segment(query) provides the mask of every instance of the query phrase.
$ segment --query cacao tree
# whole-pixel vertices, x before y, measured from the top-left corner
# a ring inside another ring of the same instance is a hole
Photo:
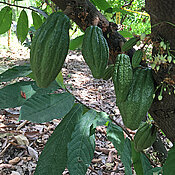
[[[145,11],[150,15],[151,25],[151,34],[133,35],[128,41],[120,34],[117,24],[110,21],[105,17],[106,13],[115,13],[116,8],[111,7],[108,1],[102,0],[98,1],[80,0],[52,0],[54,9],[52,14],[47,14],[38,8],[32,7],[26,8],[32,11],[33,24],[36,30],[30,46],[30,65],[20,66],[16,66],[4,72],[0,76],[0,82],[8,81],[17,77],[29,76],[35,81],[27,81],[17,82],[0,89],[0,109],[12,107],[22,106],[20,112],[20,119],[27,120],[40,123],[50,121],[56,118],[62,119],[49,139],[39,159],[35,174],[61,174],[67,167],[70,174],[77,175],[81,175],[86,174],[87,169],[92,160],[95,147],[94,129],[99,125],[107,125],[107,139],[112,142],[117,150],[125,167],[125,174],[132,174],[132,164],[137,174],[173,174],[175,171],[174,164],[174,145],[170,150],[167,157],[167,153],[160,139],[156,133],[162,131],[173,144],[175,141],[175,103],[174,86],[175,78],[174,74],[175,52],[175,35],[174,10],[175,2],[170,0],[165,1],[145,0]],[[70,93],[63,81],[61,70],[69,48],[69,34],[70,20],[74,21],[85,33],[79,44],[82,42],[82,53],[85,60],[91,71],[94,78],[112,79],[114,85],[116,97],[116,104],[120,111],[125,127],[116,123],[111,114],[106,114],[104,111],[98,112],[88,107],[78,100]],[[0,12],[0,34],[7,32],[11,25],[12,21],[12,4],[1,2],[6,5]],[[26,38],[28,31],[28,18],[23,6],[20,14],[17,25],[17,37],[22,44]],[[164,160],[161,167],[156,167],[145,153],[144,150],[152,145],[156,152],[162,152]],[[145,46],[150,44],[153,48],[150,58],[146,57],[145,50]],[[134,138],[134,142],[127,129],[138,130]],[[145,117],[148,113],[154,120],[154,122],[144,121]],[[141,42],[143,45],[139,50],[135,51],[132,47]],[[27,95],[23,99],[19,93],[20,91]],[[63,93],[53,93],[58,89],[62,89]],[[122,7],[131,5],[133,1],[126,3]],[[12,97],[18,99],[17,101],[10,101]],[[40,15],[46,18],[43,22]],[[124,138],[124,131],[128,137]],[[50,1],[46,1],[49,6]],[[9,91],[14,93],[9,94]]]

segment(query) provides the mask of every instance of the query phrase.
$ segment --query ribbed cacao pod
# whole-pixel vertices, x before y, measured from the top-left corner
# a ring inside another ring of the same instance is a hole
[[[82,48],[82,54],[84,58],[85,61],[89,67],[92,73],[93,77],[98,79],[103,78],[105,70],[107,66],[109,54],[109,50],[107,42],[103,35],[101,28],[100,28],[97,26],[91,26],[86,29],[83,41]]]
[[[31,47],[30,56],[30,60],[31,68],[33,72],[36,82],[39,87],[44,88],[48,87],[51,82],[55,80],[56,77],[61,70],[68,52],[69,44],[69,34],[70,22],[68,17],[62,13],[60,12],[56,12],[51,14],[37,31],[33,39]]]
[[[133,76],[133,80],[127,97],[125,101],[118,104],[119,109],[125,126],[132,130],[134,130],[138,128],[141,122],[146,115],[151,105],[153,100],[154,88],[154,83],[151,69],[147,68],[136,68],[134,71]]]
[[[134,137],[134,142],[135,150],[139,152],[144,150],[145,149],[149,147],[154,143],[156,139],[156,135],[157,131],[154,125],[153,127],[152,124],[148,124],[147,122],[144,123],[142,123],[142,124],[137,131]]]
[[[132,82],[133,74],[132,68],[130,63],[130,59],[128,55],[123,54],[119,54],[116,59],[115,67],[114,69],[113,78],[112,78],[115,90],[116,98],[116,104],[120,104],[118,103],[125,101],[127,96]]]

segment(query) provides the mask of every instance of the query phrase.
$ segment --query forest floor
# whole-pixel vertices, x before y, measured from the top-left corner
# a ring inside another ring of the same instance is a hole
[[[59,124],[60,120],[56,119],[50,122],[40,124],[38,123],[32,123],[28,121],[18,121],[20,107],[16,108],[9,108],[4,110],[0,110],[0,175],[33,175],[39,157],[49,137],[53,132],[56,126]],[[103,111],[109,114],[115,114],[115,121],[121,125],[123,124],[119,111],[115,104],[115,99],[114,88],[111,80],[106,81],[104,80],[98,80],[93,78],[89,69],[85,63],[80,52],[70,51],[67,57],[62,71],[65,83],[70,92],[80,101],[84,104],[98,111]],[[125,175],[124,167],[120,160],[120,157],[111,142],[107,140],[105,126],[96,127],[96,146],[93,160],[87,172],[87,175],[91,174],[94,175]],[[19,45],[11,46],[11,51],[0,47],[0,73],[10,67],[17,65],[23,65],[29,62],[29,50]],[[23,80],[23,78],[17,78],[12,82]],[[68,175],[69,173],[66,169],[62,175]],[[8,83],[4,82],[0,86],[3,87]],[[132,135],[135,133],[130,130],[130,134]]]

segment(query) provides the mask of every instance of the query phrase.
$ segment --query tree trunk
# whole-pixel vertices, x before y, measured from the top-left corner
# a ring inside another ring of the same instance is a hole
[[[173,142],[175,142],[175,97],[173,85],[175,84],[175,66],[172,62],[171,64],[162,65],[160,66],[160,70],[158,72],[154,72],[154,77],[156,85],[160,85],[161,82],[164,82],[165,85],[168,85],[171,95],[170,96],[168,91],[163,92],[163,99],[159,101],[158,98],[159,93],[160,95],[160,89],[156,92],[156,96],[154,100],[150,110],[149,111],[151,115],[154,119],[157,124],[163,131],[169,139]],[[175,56],[175,21],[174,19],[175,13],[174,9],[175,5],[175,1],[173,0],[165,0],[167,1],[162,0],[156,1],[158,0],[146,0],[146,10],[150,15],[151,19],[152,33],[152,37],[153,41],[160,41],[160,38],[164,39],[164,41],[168,41],[170,43],[170,47],[172,51],[172,55],[173,53]],[[153,50],[153,55],[157,53]]]
[[[110,60],[115,61],[117,54],[121,53],[121,48],[122,44],[126,41],[117,31],[117,26],[115,23],[111,23],[91,4],[89,0],[52,0],[55,4],[81,28],[85,31],[87,27],[96,23],[102,30],[104,35],[107,40],[109,46],[110,52]],[[165,0],[146,0],[146,9],[151,17],[151,21],[152,27],[154,24],[161,23],[152,29],[153,34],[153,38],[157,38],[159,36],[170,42],[172,49],[175,49],[175,34],[174,27],[168,23],[163,21],[167,21],[173,23],[174,13],[175,2],[172,0],[163,1]],[[175,140],[175,98],[174,94],[168,96],[168,92],[163,92],[163,100],[160,101],[156,99],[160,92],[157,90],[155,99],[151,107],[150,111],[149,111],[151,115],[155,120],[157,124],[163,131],[173,143]],[[155,84],[158,85],[167,78],[167,80],[174,84],[175,80],[174,72],[175,68],[173,63],[167,67],[162,66],[159,72],[154,74],[155,80]],[[127,53],[131,58],[133,54],[133,50],[131,50]],[[169,87],[172,89],[172,86]]]

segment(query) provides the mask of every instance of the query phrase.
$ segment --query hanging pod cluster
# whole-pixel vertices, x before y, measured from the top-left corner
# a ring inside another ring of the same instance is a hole
[[[132,70],[130,62],[129,57],[123,54],[117,56],[115,67],[115,70],[113,76],[113,81],[115,89],[116,99],[116,103],[119,108],[125,126],[133,130],[137,129],[148,111],[151,105],[153,100],[154,88],[154,83],[151,69],[148,68],[138,67],[133,70]]]
[[[44,88],[48,87],[52,81],[54,81],[56,77],[61,70],[68,52],[69,46],[69,34],[70,22],[68,17],[62,13],[60,12],[56,12],[51,14],[37,31],[32,42],[30,54],[30,62],[32,71],[37,84],[39,87]]]
[[[84,58],[85,61],[89,67],[92,73],[93,77],[98,79],[103,78],[105,69],[106,69],[108,61],[109,54],[109,50],[107,42],[103,35],[101,28],[100,28],[97,26],[91,26],[86,29],[83,41],[82,48],[82,54]]]

